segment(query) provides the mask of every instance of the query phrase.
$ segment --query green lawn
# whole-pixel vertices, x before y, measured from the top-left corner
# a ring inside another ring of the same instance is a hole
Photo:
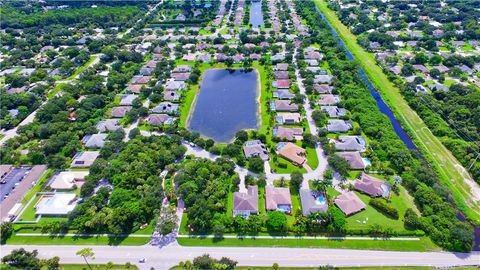
[[[291,192],[292,209],[290,215],[287,215],[287,223],[289,227],[292,226],[293,226],[293,222],[295,221],[295,216],[294,218],[295,211],[302,211],[300,196],[298,192],[299,191]]]
[[[335,197],[341,194],[340,192],[336,190],[332,187],[331,186],[327,188],[327,194],[329,201]],[[309,184],[310,185],[312,181],[310,181]]]
[[[265,187],[260,187],[258,188],[259,192],[258,204],[259,214],[264,214],[266,213],[265,198]]]
[[[424,155],[430,162],[438,173],[441,180],[452,192],[453,197],[460,210],[471,220],[476,223],[480,223],[480,206],[472,200],[469,186],[464,180],[465,174],[461,165],[441,142],[438,138],[434,136],[422,120],[403,98],[398,88],[394,86],[376,63],[373,54],[366,52],[357,42],[356,36],[350,32],[348,28],[344,26],[333,11],[329,9],[326,2],[322,0],[314,0],[317,6],[327,18],[345,43],[347,47],[357,60],[362,66],[371,82],[380,92],[384,100],[394,112],[396,116],[413,139]]]
[[[38,181],[36,185],[27,192],[21,202],[24,206],[37,192],[39,192],[43,189],[43,185],[46,183],[49,178],[54,172],[54,170],[52,169],[48,169],[48,170],[44,172],[44,173]]]
[[[62,91],[68,84],[62,83],[57,84],[52,90],[50,90],[47,94],[47,98],[50,99],[54,97],[55,97],[55,95]]]
[[[79,237],[67,236],[63,237],[47,236],[22,236],[12,235],[6,242],[6,244],[13,245],[127,245],[138,246],[147,244],[150,241],[151,237],[108,237],[104,236],[100,237]]]
[[[382,240],[375,241],[367,240],[339,240],[317,239],[253,239],[249,238],[243,239],[236,239],[225,238],[221,239],[207,238],[177,238],[178,243],[183,246],[205,246],[226,247],[230,246],[253,247],[291,247],[314,248],[331,248],[354,249],[386,250],[405,251],[439,251],[438,247],[434,245],[428,237],[421,237],[419,241],[408,241],[394,240],[396,241]]]
[[[81,66],[75,70],[75,71],[72,75],[65,79],[70,80],[72,80],[73,79],[90,65],[98,56],[91,56],[90,59]]]
[[[228,194],[227,201],[227,211],[226,215],[229,217],[232,217],[233,215],[233,192],[229,192]]]
[[[278,156],[278,162],[276,162],[275,163],[272,159],[268,162],[270,162],[271,169],[276,173],[283,174],[289,174],[294,171],[297,170],[303,173],[304,173],[308,172],[302,167],[299,167],[294,165],[289,161],[285,159],[282,157]],[[286,168],[282,168],[278,166],[278,163],[279,162],[282,163],[286,164],[287,166]]]
[[[41,197],[42,196],[37,195],[36,196],[32,201],[24,210],[22,214],[18,219],[18,221],[35,221],[36,219],[36,211],[34,207]]]
[[[203,28],[199,30],[199,35],[209,35],[213,33],[209,31]]]
[[[186,92],[185,93],[185,98],[180,106],[180,115],[179,126],[181,127],[185,127],[187,123],[187,120],[189,116],[191,107],[199,89],[199,84],[194,84],[196,85],[189,85]]]
[[[414,231],[409,231],[404,228],[404,224],[402,218],[404,214],[407,207],[402,197],[394,195],[392,196],[390,204],[398,210],[400,218],[398,220],[392,219],[386,216],[368,204],[371,198],[367,195],[357,192],[355,192],[363,202],[367,205],[366,209],[362,211],[347,218],[347,226],[349,230],[368,230],[370,226],[374,224],[378,224],[385,228],[388,227],[392,229],[397,232],[402,232],[407,233],[409,232],[414,233]],[[366,220],[368,217],[368,221]],[[366,223],[364,224],[364,220]]]
[[[307,164],[309,165],[312,170],[314,170],[318,167],[319,163],[318,157],[315,148],[307,147],[306,147],[307,160]]]

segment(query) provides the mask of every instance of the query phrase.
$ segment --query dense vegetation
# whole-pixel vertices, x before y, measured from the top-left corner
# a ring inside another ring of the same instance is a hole
[[[410,106],[417,111],[433,133],[440,138],[447,147],[462,164],[466,168],[469,170],[476,182],[480,183],[480,160],[477,158],[480,153],[480,91],[471,86],[464,86],[459,84],[455,84],[451,86],[449,91],[436,90],[431,94],[415,94],[415,86],[409,82],[401,88]]]
[[[373,19],[363,12],[371,9],[371,3],[367,2],[344,9],[340,9],[340,3],[331,1],[329,7],[334,10],[339,11],[339,17],[344,24],[351,27],[354,34],[358,34],[371,33],[367,31],[383,26],[384,23],[378,20],[378,16],[382,15],[388,9],[391,17],[389,30],[400,30],[409,23],[417,23],[417,28],[429,34],[427,38],[431,38],[432,30],[436,28],[428,22],[431,21],[437,21],[443,24],[442,28],[445,32],[444,39],[449,40],[453,39],[457,40],[480,39],[480,29],[478,23],[475,23],[478,18],[478,4],[474,1],[448,1],[449,8],[443,8],[440,2],[431,1],[419,2],[415,2],[415,7],[409,6],[409,2],[401,1],[387,2],[375,1],[376,15]],[[462,26],[467,31],[461,32],[455,32],[457,28],[453,22],[461,21]],[[428,21],[423,21],[419,20],[420,16],[428,16]],[[383,27],[382,32],[388,28]],[[455,12],[450,8],[456,8]]]
[[[82,149],[80,141],[84,135],[96,133],[95,125],[104,115],[107,110],[107,105],[113,101],[115,94],[124,89],[128,81],[139,68],[137,64],[127,59],[122,60],[121,56],[125,54],[129,55],[134,53],[118,51],[113,56],[115,62],[109,75],[106,86],[102,84],[103,79],[91,70],[87,70],[82,73],[76,85],[65,85],[62,89],[63,95],[49,99],[38,111],[35,120],[30,124],[21,127],[18,131],[19,135],[11,140],[0,149],[1,162],[5,164],[14,164],[21,160],[16,148],[25,143],[30,142],[29,155],[21,157],[23,164],[42,164],[46,163],[52,168],[65,168],[69,160],[77,151]],[[118,151],[122,136],[118,139],[113,138],[114,143],[102,150],[105,152],[110,151],[114,152]],[[75,113],[75,121],[70,121],[70,111]],[[89,96],[79,102],[79,97],[83,95]],[[132,110],[131,114],[140,113],[138,109]],[[142,105],[137,103],[137,107]],[[43,141],[39,144],[39,140]]]
[[[207,160],[196,159],[187,161],[182,167],[184,169],[176,174],[175,181],[178,185],[178,192],[183,199],[188,210],[188,215],[191,227],[196,231],[206,231],[210,230],[216,225],[223,225],[227,207],[227,197],[230,190],[232,177],[234,173],[234,164],[226,159],[221,159],[216,162]]]
[[[59,264],[60,258],[57,256],[47,259],[38,259],[38,250],[34,250],[31,252],[26,250],[22,248],[13,250],[10,254],[5,255],[2,259],[2,264],[6,265],[5,269],[28,269],[32,270],[49,269],[59,269]]]
[[[318,13],[313,2],[307,1],[297,2],[298,13],[307,21],[311,29],[312,38],[308,42],[319,43],[329,63],[333,74],[337,79],[334,85],[342,97],[344,105],[352,114],[352,118],[359,123],[363,131],[371,140],[370,144],[377,159],[401,175],[404,185],[414,197],[417,205],[422,212],[419,224],[419,228],[427,232],[433,241],[442,247],[449,250],[464,251],[470,250],[472,246],[473,231],[470,224],[459,221],[456,217],[457,210],[446,189],[440,183],[435,173],[424,160],[411,153],[396,135],[386,116],[381,114],[368,90],[359,77],[357,64],[348,60],[345,52],[336,42],[326,22],[324,22]]]
[[[60,10],[50,10],[43,12],[28,12],[28,10],[23,10],[23,12],[19,12],[19,9],[10,7],[3,7],[0,11],[0,15],[2,18],[2,28],[24,28],[40,26],[46,26],[54,24],[62,24],[63,26],[74,25],[79,26],[78,24],[84,25],[95,24],[106,28],[117,26],[123,24],[127,27],[129,23],[133,23],[132,18],[140,14],[141,10],[135,6],[104,7],[90,8],[72,8]]]
[[[471,69],[480,60],[475,54],[467,53],[452,54],[460,49],[468,50],[472,43],[480,38],[480,26],[476,21],[479,15],[477,7],[478,3],[466,1],[450,1],[443,6],[438,2],[418,2],[410,4],[401,1],[389,3],[377,1],[361,3],[360,5],[341,8],[338,2],[330,2],[329,7],[334,10],[342,22],[349,27],[358,38],[358,44],[370,51],[379,51],[389,55],[384,61],[379,61],[391,81],[399,87],[408,103],[421,117],[435,136],[439,137],[442,142],[470,173],[476,182],[480,184],[480,162],[478,158],[480,151],[480,120],[478,111],[480,107],[480,94],[474,85],[466,86],[455,82],[448,91],[432,89],[432,93],[417,93],[416,86],[420,84],[426,84],[433,79],[443,85],[448,80],[457,79],[463,83],[472,80],[471,75],[464,73],[459,67],[463,65]],[[437,68],[431,68],[429,72],[430,78],[422,78],[412,65],[424,65],[428,67],[443,65],[450,69],[447,73],[441,73]],[[389,69],[394,66],[402,66],[401,73],[402,77],[418,75],[413,82],[406,83]],[[450,41],[465,41],[465,48],[456,48]],[[411,43],[407,46],[395,45],[394,41]],[[412,53],[412,59],[404,58],[403,52]],[[411,30],[419,32],[414,34],[408,34]],[[435,35],[433,31],[440,31],[441,34]],[[374,47],[371,43],[377,43]]]
[[[166,165],[170,164],[185,154],[186,148],[180,145],[180,141],[163,136],[155,136],[147,137],[140,136],[130,141],[120,153],[97,159],[92,167],[86,184],[82,186],[82,194],[88,196],[94,192],[94,188],[99,180],[106,179],[115,187],[112,192],[106,187],[99,189],[93,196],[89,197],[82,203],[78,205],[70,216],[71,225],[78,228],[82,231],[95,232],[103,231],[111,233],[129,232],[143,224],[150,222],[158,210],[163,198],[162,181],[159,175]]]

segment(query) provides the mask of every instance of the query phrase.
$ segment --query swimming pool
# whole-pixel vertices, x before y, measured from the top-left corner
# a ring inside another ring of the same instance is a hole
[[[319,205],[325,205],[326,203],[326,199],[324,195],[322,194],[320,194],[315,200],[316,204]]]

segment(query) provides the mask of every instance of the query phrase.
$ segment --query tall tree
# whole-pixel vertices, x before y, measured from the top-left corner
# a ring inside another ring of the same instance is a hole
[[[93,248],[84,248],[76,252],[76,255],[83,257],[83,258],[90,269],[92,270],[92,268],[88,261],[89,258],[93,259],[91,260],[95,259],[95,254],[92,249]]]

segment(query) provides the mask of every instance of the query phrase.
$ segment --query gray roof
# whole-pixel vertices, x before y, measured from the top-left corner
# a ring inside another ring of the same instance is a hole
[[[298,109],[298,105],[287,100],[273,100],[275,101],[271,101],[270,105],[272,110],[275,111],[297,111]]]
[[[104,146],[105,142],[106,139],[108,135],[103,133],[97,133],[99,134],[86,135],[82,140],[82,141],[85,145],[85,147],[90,148],[101,148]]]
[[[177,81],[171,80],[166,83],[165,88],[167,91],[172,90],[176,91],[177,90],[182,90],[186,88],[186,85],[184,81]]]
[[[169,102],[161,102],[158,106],[154,107],[151,111],[157,113],[173,113],[178,111],[179,106],[180,105]]]
[[[112,117],[119,118],[124,117],[126,113],[130,111],[133,108],[130,106],[119,106],[112,108],[111,115]]]
[[[121,100],[120,101],[120,105],[124,106],[127,105],[132,105],[134,101],[134,100],[138,98],[138,96],[133,94],[122,94],[124,95],[120,95]]]
[[[325,197],[325,202],[326,203],[322,204],[317,201],[317,197],[321,195],[326,196],[324,195],[319,193],[311,190],[309,189],[301,189],[300,192],[300,196],[302,207],[302,212],[304,216],[308,216],[312,213],[322,212],[326,212],[328,208],[328,205],[327,200]]]
[[[317,83],[331,83],[333,79],[333,76],[331,75],[316,75],[314,79],[314,82]]]
[[[321,110],[325,112],[332,118],[336,118],[347,115],[346,114],[346,110],[344,108],[340,108],[337,106],[321,106]]]
[[[372,176],[365,173],[362,173],[360,179],[356,180],[354,184],[355,189],[356,189],[373,197],[388,197],[390,193],[391,185],[388,183],[384,181]]]
[[[244,147],[243,146],[244,153],[247,158],[255,157],[259,157],[263,160],[269,160],[269,156],[268,152],[266,148],[262,142],[258,140],[250,140],[252,141],[247,141]]]
[[[366,141],[364,137],[360,135],[361,136],[357,136],[356,135],[352,136],[339,136],[338,141],[335,142],[335,146],[336,150],[341,151],[365,151],[366,143]]]
[[[428,86],[431,90],[435,89],[436,90],[449,91],[449,87],[445,85],[441,84],[429,84]]]
[[[246,193],[240,192],[235,192],[233,195],[233,207],[234,215],[239,214],[242,212],[257,213],[258,213],[258,187],[256,186],[249,186]]]
[[[328,120],[327,129],[330,132],[346,132],[352,128],[352,125],[350,121],[341,120],[331,119],[332,120]]]
[[[288,90],[278,90],[273,92],[273,96],[274,98],[285,99],[292,99],[296,96]]]
[[[122,128],[117,124],[119,123],[119,119],[106,119],[97,123],[96,127],[100,132],[111,131],[115,131],[120,128]]]
[[[83,152],[77,152],[73,159],[71,166],[72,167],[90,167],[100,154],[100,152],[98,151],[85,151]]]
[[[176,93],[178,92],[172,91],[165,91],[163,95],[164,100],[171,101],[175,101],[179,99],[180,98],[180,94]]]
[[[270,185],[270,186],[265,187],[265,196],[266,210],[273,211],[277,210],[279,206],[288,207],[290,208],[290,211],[286,211],[290,213],[292,204],[289,188],[281,187],[274,187]]]
[[[365,169],[365,164],[359,152],[357,151],[355,152],[337,152],[336,154],[341,157],[345,159],[350,165],[351,168],[354,169]]]

